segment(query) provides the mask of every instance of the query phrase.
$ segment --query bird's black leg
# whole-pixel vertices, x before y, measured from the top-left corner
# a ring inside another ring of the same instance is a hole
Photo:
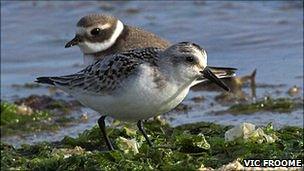
[[[151,141],[148,137],[144,128],[143,122],[144,121],[140,120],[137,122],[137,126],[138,128],[141,132],[145,138],[149,145],[150,146],[152,147],[153,145]]]
[[[101,131],[102,135],[106,142],[107,146],[109,150],[114,150],[114,149],[110,140],[108,136],[107,137],[106,128],[105,121],[106,115],[102,116],[98,119],[98,124]]]

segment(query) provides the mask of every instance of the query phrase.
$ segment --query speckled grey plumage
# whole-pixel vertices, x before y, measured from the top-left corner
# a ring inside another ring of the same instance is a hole
[[[120,84],[122,82],[127,78],[138,72],[138,65],[145,63],[149,64],[150,66],[157,67],[158,54],[161,50],[160,48],[156,48],[150,47],[151,48],[140,49],[136,49],[121,53],[105,57],[103,60],[99,60],[80,71],[75,74],[58,77],[48,77],[50,84],[56,85],[70,89],[78,89],[81,91],[96,93],[103,93],[105,92],[110,93],[116,89]],[[156,82],[159,82],[157,78],[159,74],[156,73],[154,74]],[[40,80],[44,79],[47,77],[42,77],[37,79]],[[154,72],[158,72],[156,68]]]

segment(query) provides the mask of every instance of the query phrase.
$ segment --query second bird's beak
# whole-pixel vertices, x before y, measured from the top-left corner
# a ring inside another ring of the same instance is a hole
[[[66,42],[65,48],[68,48],[76,45],[81,42],[81,40],[79,36],[77,34],[72,40],[67,43]]]
[[[215,74],[213,74],[209,68],[210,67],[205,67],[203,71],[200,71],[203,75],[204,78],[206,78],[212,82],[215,83],[222,88],[227,91],[230,91],[230,88],[222,81],[218,78],[217,78]]]

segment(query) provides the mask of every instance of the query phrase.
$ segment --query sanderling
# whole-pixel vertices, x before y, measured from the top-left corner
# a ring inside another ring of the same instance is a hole
[[[116,119],[124,121],[137,121],[137,126],[151,147],[152,143],[149,139],[143,127],[143,120],[168,112],[179,104],[186,96],[191,86],[196,84],[205,80],[209,80],[215,83],[227,91],[230,89],[217,77],[225,77],[225,75],[219,74],[217,75],[213,74],[207,65],[207,54],[205,50],[194,43],[186,42],[182,42],[173,45],[164,50],[154,47],[138,49],[107,56],[102,60],[97,61],[84,69],[74,74],[57,77],[39,77],[35,82],[53,85],[72,95],[84,105],[93,109],[103,115],[98,121],[99,127],[110,151],[114,149],[106,133],[105,126],[105,117],[110,116]]]

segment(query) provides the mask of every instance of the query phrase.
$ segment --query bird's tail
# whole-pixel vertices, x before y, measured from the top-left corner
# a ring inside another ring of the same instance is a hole
[[[74,79],[75,79],[76,76],[78,76],[77,78],[79,78],[76,80],[80,81],[78,80],[82,80],[85,78],[82,76],[79,77],[79,75],[80,74],[71,74],[73,75],[68,75],[56,77],[57,76],[53,77],[40,77],[36,78],[35,82],[39,83],[52,85],[59,86],[64,86],[62,87],[68,86],[70,85],[70,81]]]
[[[36,78],[35,82],[44,84],[55,85],[53,79],[52,81],[52,77],[40,77]]]
[[[54,77],[40,77],[36,78],[36,81],[34,82],[45,84],[53,85],[58,86],[58,85],[61,86],[65,86],[69,85],[69,81],[71,80],[71,76],[75,76],[73,75],[66,75],[68,76]]]

